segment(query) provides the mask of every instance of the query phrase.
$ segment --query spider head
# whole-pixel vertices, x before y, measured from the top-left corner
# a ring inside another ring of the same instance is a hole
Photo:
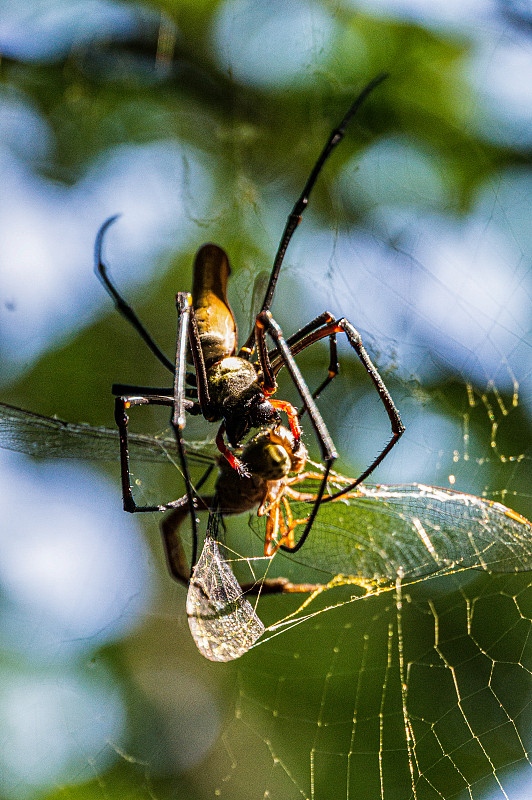
[[[251,428],[259,428],[266,425],[276,424],[280,424],[281,420],[279,415],[265,395],[261,394],[255,394],[244,403],[236,408],[231,409],[231,413],[226,415],[224,419],[226,434],[229,444],[233,447],[237,447]]]

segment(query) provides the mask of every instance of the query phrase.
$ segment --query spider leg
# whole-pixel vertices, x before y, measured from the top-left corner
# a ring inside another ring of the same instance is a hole
[[[280,520],[279,503],[275,502],[267,513],[266,527],[264,549],[264,555],[268,557],[274,554],[278,550],[277,540]]]
[[[271,557],[276,553],[282,544],[289,541],[289,531],[281,509],[280,505],[284,498],[278,498],[268,512],[268,523],[273,515],[274,520],[274,524],[273,528],[265,539],[264,553],[265,557]]]
[[[315,330],[321,327],[331,319],[329,312],[324,312],[287,339],[286,342],[290,349],[293,355],[303,349],[299,346],[299,342],[306,339],[309,334]],[[339,366],[337,352],[336,334],[334,333],[329,336],[330,341],[329,348],[329,364],[327,377],[322,382],[313,392],[311,396],[314,400],[318,399],[322,392],[328,385],[339,373]],[[276,376],[284,364],[283,358],[279,353],[278,349],[275,348],[268,352],[268,358],[272,362],[271,366],[274,374]],[[301,418],[305,412],[305,408],[303,406],[298,412],[298,418]]]
[[[256,337],[258,354],[263,377],[263,385],[266,392],[272,392],[277,386],[273,369],[269,359],[265,341],[266,331],[270,334],[276,345],[282,359],[296,387],[310,418],[320,444],[323,460],[332,463],[337,456],[334,445],[323,420],[283,335],[282,330],[269,311],[265,311],[258,315],[256,323]],[[308,336],[315,336],[316,332]]]
[[[179,293],[176,298],[176,304],[178,311],[178,328],[174,374],[174,385],[172,391],[163,395],[155,394],[138,395],[131,397],[119,395],[115,401],[115,418],[119,431],[122,493],[124,509],[132,513],[139,512],[161,511],[181,507],[182,499],[155,506],[140,506],[136,504],[132,493],[127,430],[129,418],[127,412],[129,408],[139,405],[154,404],[172,406],[171,424],[174,432],[181,468],[185,483],[186,497],[189,509],[194,509],[196,501],[186,458],[182,433],[186,423],[186,411],[194,413],[204,412],[204,407],[208,409],[209,401],[208,389],[204,390],[206,383],[205,367],[198,338],[194,339],[197,329],[192,323],[194,322],[191,298],[188,293]],[[198,375],[198,388],[199,404],[187,398],[185,388],[187,343],[189,339]],[[193,544],[192,553],[192,567],[197,559],[198,536],[196,515],[192,512],[191,517]],[[116,385],[113,390],[135,389],[135,387]]]
[[[312,394],[314,400],[318,399],[323,391],[339,373],[339,365],[337,351],[337,346],[336,333],[332,333],[329,337],[329,363],[327,375],[320,385],[316,388]],[[290,349],[293,355],[300,350],[297,349],[298,343],[303,340],[313,331],[328,321],[329,312],[324,312],[287,340]],[[303,406],[298,413],[298,417],[301,418],[305,412],[305,408]],[[282,361],[279,362],[278,370],[282,367]]]
[[[306,521],[306,525],[297,542],[293,546],[281,545],[280,549],[292,553],[296,552],[302,547],[306,540],[312,527],[322,501],[331,467],[331,462],[326,462],[325,468],[321,484],[315,498],[311,513]],[[328,497],[324,499],[329,499]]]
[[[295,349],[295,345],[314,331],[321,327],[331,319],[329,312],[325,311],[319,315],[289,337],[286,342],[293,354],[300,351]],[[282,360],[276,347],[269,354],[270,359],[275,361],[274,365],[274,372],[277,374],[282,365]]]
[[[293,355],[305,348],[306,345],[300,346],[301,341],[305,342],[308,336],[314,331],[330,321],[332,317],[328,312],[324,312],[287,339],[286,342],[290,350]],[[329,337],[329,364],[327,376],[311,395],[313,400],[318,399],[322,392],[339,373],[339,367],[337,351],[336,333],[332,333]],[[271,367],[275,377],[285,363],[277,348],[274,349],[268,352],[268,357],[271,362]],[[298,412],[298,418],[302,417],[306,410],[303,406]]]
[[[339,491],[324,498],[323,502],[328,502],[337,498],[352,490],[366,479],[381,462],[403,434],[405,427],[401,420],[400,415],[386,386],[364,347],[359,333],[345,317],[337,320],[325,311],[330,320],[320,328],[310,332],[305,336],[301,337],[298,342],[292,345],[291,352],[295,354],[325,337],[344,332],[350,344],[358,356],[375,387],[383,404],[391,424],[392,437],[388,443],[363,473],[355,480]],[[273,369],[278,371],[283,366],[276,363]]]
[[[176,350],[171,424],[174,431],[180,461],[185,484],[186,497],[191,519],[192,539],[191,569],[195,567],[198,551],[198,535],[195,494],[191,480],[186,457],[183,439],[183,431],[186,425],[186,405],[191,402],[186,399],[186,391],[185,387],[186,371],[187,345],[189,341],[196,370],[199,402],[203,414],[210,404],[207,383],[206,372],[193,310],[191,294],[185,292],[181,292],[176,295],[176,305],[178,313],[178,324]]]
[[[174,366],[172,363],[162,351],[142,323],[136,313],[132,308],[122,297],[114,285],[109,277],[106,265],[104,263],[102,257],[103,238],[107,230],[117,219],[120,215],[118,214],[111,217],[104,222],[97,233],[95,244],[95,273],[114,302],[117,310],[135,329],[156,357],[169,371],[173,372]]]
[[[286,251],[295,230],[301,221],[302,215],[308,204],[310,195],[316,181],[325,163],[338,144],[342,141],[348,124],[366,98],[389,74],[381,73],[368,83],[360,93],[350,107],[338,126],[331,133],[306,182],[303,190],[288,217],[275,258],[262,307],[263,312],[270,309],[280,271]],[[254,331],[252,330],[243,348],[242,357],[248,357],[251,352],[254,335]]]
[[[190,507],[187,495],[184,495],[177,503],[173,510],[166,516],[161,524],[161,531],[167,566],[170,574],[175,580],[188,587],[189,582],[192,571],[188,564],[179,533],[179,529],[184,520],[190,512]],[[214,505],[214,497],[205,497],[197,496],[196,501],[196,510],[208,510]]]
[[[329,336],[329,365],[327,375],[320,385],[316,388],[312,394],[313,400],[317,400],[326,387],[336,378],[339,373],[339,365],[337,351],[336,333]],[[301,418],[305,412],[305,407],[302,407],[298,412],[298,417]]]
[[[124,510],[131,513],[162,511],[173,508],[178,501],[152,506],[140,506],[136,504],[132,492],[128,440],[128,427],[129,419],[128,410],[136,406],[153,404],[158,405],[173,406],[173,400],[171,396],[148,395],[142,396],[116,396],[115,401],[115,420],[118,428],[120,447],[121,480],[123,503]]]
[[[321,484],[317,493],[315,502],[304,530],[297,544],[293,547],[281,546],[283,550],[295,552],[302,546],[310,531],[326,488],[329,473],[333,463],[337,457],[337,453],[324,421],[313,399],[282,333],[281,329],[268,310],[258,314],[255,327],[257,350],[262,370],[263,379],[266,389],[277,386],[265,343],[266,331],[270,334],[296,387],[313,426],[321,448],[322,459],[326,462]]]
[[[176,295],[176,305],[178,312],[178,338],[180,334],[183,316],[186,320],[186,331],[183,335],[185,341],[182,345],[182,372],[180,378],[180,393],[185,393],[185,381],[193,386],[196,391],[202,415],[207,419],[211,418],[213,412],[207,378],[207,374],[205,362],[191,294],[187,292],[181,292]],[[195,376],[186,372],[186,343],[187,337],[195,369]]]
[[[307,347],[307,340],[313,332],[331,321],[332,317],[329,312],[325,311],[286,340],[292,354],[294,355]],[[329,335],[329,364],[326,377],[318,387],[312,392],[312,398],[316,401],[323,391],[339,373],[339,365],[337,351],[336,331]],[[276,348],[268,354],[270,359],[274,359],[272,365],[272,369],[276,377],[284,363]],[[306,411],[303,406],[297,414],[300,419]]]

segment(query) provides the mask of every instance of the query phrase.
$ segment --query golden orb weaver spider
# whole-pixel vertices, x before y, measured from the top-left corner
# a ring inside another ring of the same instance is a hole
[[[238,351],[236,326],[226,293],[230,269],[227,254],[218,245],[206,244],[198,251],[194,265],[192,293],[180,292],[176,295],[178,322],[176,356],[171,362],[156,344],[131,307],[121,296],[111,281],[102,257],[103,235],[117,217],[109,218],[98,231],[95,248],[95,271],[119,311],[134,327],[157,358],[173,374],[173,388],[157,389],[120,384],[113,385],[112,390],[116,397],[115,416],[119,431],[124,510],[131,512],[162,511],[177,507],[179,500],[156,506],[139,506],[134,502],[129,467],[128,438],[129,408],[146,404],[169,405],[172,409],[171,420],[185,484],[188,507],[195,510],[197,500],[187,464],[183,435],[187,413],[200,414],[209,421],[221,421],[216,438],[218,449],[237,472],[244,476],[245,471],[237,456],[224,443],[224,433],[233,449],[238,447],[251,428],[280,425],[279,410],[287,413],[296,451],[301,441],[300,415],[306,412],[314,429],[325,465],[322,481],[306,524],[297,542],[283,543],[281,548],[295,552],[303,545],[311,529],[323,497],[329,473],[338,453],[315,402],[320,393],[338,373],[336,336],[343,331],[373,383],[390,420],[392,437],[364,472],[348,486],[338,491],[337,496],[350,492],[369,476],[396,443],[404,431],[404,426],[389,392],[364,347],[359,333],[346,318],[336,319],[327,310],[287,339],[272,315],[270,309],[286,250],[308,204],[312,189],[326,161],[344,136],[347,125],[366,98],[387,76],[381,73],[365,87],[352,104],[338,126],[331,133],[311,171],[303,190],[288,217],[274,261],[261,310],[245,343]],[[328,375],[312,395],[294,359],[296,354],[324,338],[329,338],[330,355]],[[304,404],[300,414],[289,402],[273,398],[277,388],[276,375],[285,366]],[[193,544],[192,564],[196,563],[198,533],[195,513],[191,513]],[[187,360],[194,365],[194,374],[187,373]],[[268,352],[267,335],[273,340],[274,348]],[[258,360],[256,365],[249,360],[255,350]],[[195,387],[186,389],[187,381]]]

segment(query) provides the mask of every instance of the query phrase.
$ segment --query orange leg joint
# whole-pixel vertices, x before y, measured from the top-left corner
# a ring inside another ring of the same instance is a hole
[[[297,411],[293,405],[287,401],[270,398],[270,402],[273,407],[279,410],[284,411],[287,415],[291,431],[297,443],[300,441],[302,432],[298,416]]]

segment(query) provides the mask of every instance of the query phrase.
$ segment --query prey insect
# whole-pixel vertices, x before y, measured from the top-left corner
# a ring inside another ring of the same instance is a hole
[[[224,435],[232,448],[237,448],[251,429],[266,426],[277,427],[281,421],[279,411],[286,412],[296,451],[301,441],[300,415],[290,403],[273,397],[277,389],[277,374],[285,366],[295,386],[317,437],[325,467],[311,512],[298,540],[281,545],[295,553],[304,543],[311,529],[326,487],[328,474],[338,454],[315,402],[320,393],[338,373],[336,334],[343,333],[363,365],[375,387],[390,421],[392,437],[368,467],[343,493],[353,489],[370,475],[399,439],[405,428],[389,392],[363,346],[359,333],[346,318],[337,319],[326,311],[286,339],[270,310],[279,274],[288,245],[307,205],[314,185],[327,159],[344,136],[347,125],[367,96],[387,76],[379,75],[364,88],[328,139],[306,182],[302,193],[289,215],[275,258],[262,307],[245,344],[237,351],[236,326],[226,293],[230,269],[227,254],[215,244],[203,245],[195,259],[192,293],[179,292],[176,297],[178,320],[176,356],[171,362],[156,344],[131,307],[123,299],[111,281],[102,257],[103,236],[116,217],[108,219],[99,231],[96,242],[96,272],[120,312],[135,328],[154,354],[173,375],[173,388],[163,390],[119,384],[112,386],[116,399],[115,416],[119,431],[124,509],[131,512],[162,511],[174,508],[180,500],[154,506],[138,506],[133,497],[129,468],[128,435],[129,409],[148,404],[169,405],[172,409],[171,420],[184,479],[188,507],[193,510],[197,501],[186,461],[183,435],[187,413],[200,414],[209,421],[221,421],[216,438],[218,449],[236,472],[243,474],[244,468],[238,457],[225,443]],[[311,395],[293,356],[323,339],[329,339],[330,357],[327,377]],[[197,522],[192,512],[193,564],[197,555]],[[194,367],[194,375],[187,374],[187,357]],[[273,341],[273,349],[268,351],[267,336]],[[257,356],[257,364],[250,361],[253,353]]]
[[[265,428],[245,444],[241,457],[246,469],[246,473],[238,473],[222,458],[218,458],[218,474],[212,495],[198,495],[196,499],[196,510],[218,511],[222,517],[257,510],[258,517],[266,517],[264,553],[266,557],[272,556],[283,544],[290,550],[293,543],[293,531],[299,522],[291,520],[289,508],[286,504],[286,495],[292,495],[290,485],[299,480],[307,462],[308,452],[302,443],[297,443],[292,433],[282,425],[272,428]],[[161,526],[170,573],[178,580],[187,583],[190,573],[183,565],[180,538],[175,536],[184,520],[192,511],[186,494],[165,518]],[[280,512],[282,503],[284,503],[288,520]]]
[[[201,653],[213,660],[228,660],[244,654],[262,634],[263,626],[245,595],[253,593],[316,593],[329,586],[353,583],[366,588],[393,584],[399,575],[403,581],[475,567],[489,572],[519,572],[532,570],[532,526],[529,521],[503,504],[460,492],[419,484],[388,486],[359,485],[352,491],[353,479],[330,471],[310,542],[292,559],[322,574],[322,584],[295,583],[286,578],[259,578],[239,586],[217,540],[222,517],[259,509],[262,515],[252,515],[252,526],[270,551],[281,548],[284,537],[296,537],[298,528],[304,527],[322,480],[323,468],[300,453],[294,461],[292,432],[282,428],[261,430],[243,449],[242,460],[248,459],[251,475],[238,474],[220,455],[214,458],[210,449],[186,444],[185,451],[190,462],[219,470],[213,494],[198,495],[196,510],[211,511],[204,550],[191,576],[179,530],[191,511],[185,496],[162,521],[162,536],[170,575],[190,588],[186,606],[192,633]],[[113,430],[71,423],[0,404],[0,447],[39,457],[116,460],[118,434]],[[172,462],[177,450],[174,436],[131,435],[129,442],[130,453],[141,462]]]
[[[520,572],[532,569],[532,524],[524,517],[501,503],[454,490],[421,484],[379,485],[358,485],[353,491],[351,477],[329,471],[326,488],[308,545],[297,556],[298,563],[323,571],[326,580],[339,574],[358,577],[362,583],[386,584],[400,576],[411,579],[451,570],[474,568],[495,572]],[[321,484],[324,468],[303,455],[294,460],[289,432],[281,428],[277,431],[263,430],[247,444],[255,466],[254,480],[230,472],[220,459],[214,494],[198,496],[198,509],[225,516],[257,510],[251,518],[253,528],[264,541],[264,555],[270,557],[296,537],[298,528],[304,527]],[[179,505],[165,518],[162,527],[170,571],[177,580],[186,583],[190,574],[183,565],[179,531],[190,510],[185,496]],[[274,580],[258,591],[299,592],[314,591],[315,586],[290,584],[283,578],[276,586]],[[257,591],[255,584],[245,584],[246,592]],[[180,559],[171,560],[180,551]],[[269,471],[274,464],[277,472]]]
[[[210,511],[204,549],[191,576],[181,542],[181,527],[190,510],[184,497],[180,506],[167,515],[161,526],[170,574],[188,587],[187,614],[191,633],[202,655],[212,660],[229,660],[244,655],[265,631],[261,621],[245,595],[269,593],[309,593],[301,609],[327,588],[356,584],[368,592],[395,584],[396,578],[409,581],[436,574],[452,574],[469,567],[492,572],[518,572],[532,568],[532,525],[523,517],[502,504],[452,490],[419,484],[388,486],[360,486],[342,495],[343,488],[351,485],[354,479],[329,471],[325,495],[314,523],[313,537],[295,560],[323,574],[322,584],[294,583],[285,578],[256,577],[252,582],[239,585],[217,542],[222,517],[258,509],[250,519],[259,536],[265,538],[265,556],[272,556],[282,544],[293,541],[298,526],[304,526],[322,480],[323,468],[300,453],[294,458],[290,431],[280,429],[260,431],[246,446],[243,453],[253,467],[252,476],[238,475],[219,458],[214,494],[198,497],[198,508]]]

